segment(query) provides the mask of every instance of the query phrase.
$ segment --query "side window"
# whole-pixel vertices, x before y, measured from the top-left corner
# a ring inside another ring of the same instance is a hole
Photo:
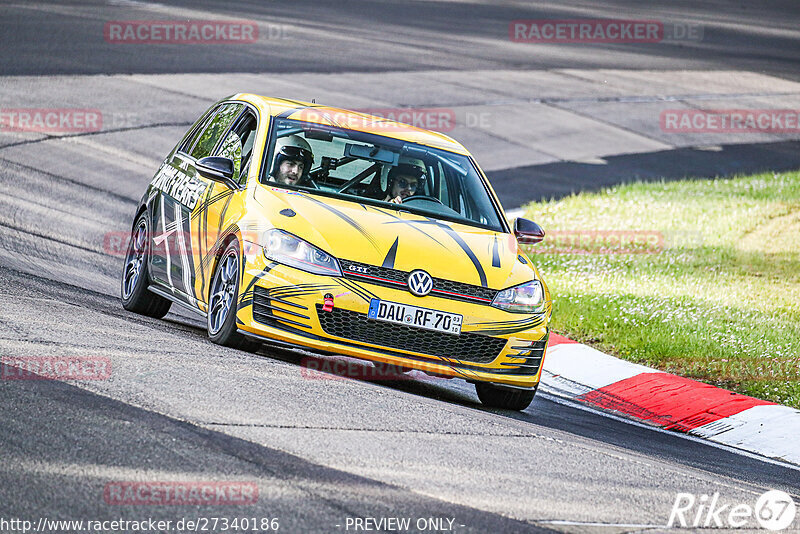
[[[254,114],[248,110],[247,112],[243,114],[221,143],[217,151],[217,155],[232,159],[234,163],[234,175],[233,180],[241,185],[245,184],[252,156],[252,152],[256,136],[257,120]]]
[[[198,159],[210,155],[220,138],[230,125],[233,120],[243,108],[243,104],[231,103],[222,106],[211,121],[205,128],[198,138],[192,149],[191,154],[193,158]]]
[[[220,105],[210,110],[201,118],[203,120],[198,120],[194,126],[191,132],[182,143],[178,151],[188,154],[193,146],[200,133],[204,130],[220,108]]]

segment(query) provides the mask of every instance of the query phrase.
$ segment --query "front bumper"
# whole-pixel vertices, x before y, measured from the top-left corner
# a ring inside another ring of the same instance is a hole
[[[237,316],[238,328],[243,334],[392,365],[420,370],[431,374],[500,384],[522,388],[535,388],[539,382],[547,343],[549,314],[533,315],[509,313],[484,304],[468,303],[437,296],[416,297],[407,291],[344,278],[315,275],[266,260],[257,253],[246,257]],[[369,303],[372,297],[464,315],[460,336],[367,319]],[[334,296],[333,311],[324,311],[322,307],[326,293]]]

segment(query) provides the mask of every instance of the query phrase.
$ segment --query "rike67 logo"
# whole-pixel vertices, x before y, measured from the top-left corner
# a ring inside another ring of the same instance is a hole
[[[705,494],[698,496],[688,493],[678,493],[670,515],[667,527],[698,528],[761,528],[773,531],[780,531],[791,527],[796,517],[796,505],[790,494],[777,490],[770,490],[759,496],[754,506],[744,503],[733,504],[721,502],[719,492],[712,495]]]

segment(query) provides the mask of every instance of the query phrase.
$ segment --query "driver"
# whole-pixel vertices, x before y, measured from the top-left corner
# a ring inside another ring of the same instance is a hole
[[[399,204],[405,199],[415,194],[420,189],[424,187],[426,177],[423,169],[416,165],[407,163],[402,163],[397,166],[392,168],[388,174],[388,190],[387,195],[384,201]]]
[[[270,172],[270,178],[280,183],[290,185],[304,185],[309,179],[309,172],[314,161],[313,152],[307,141],[298,135],[291,135],[277,140],[272,168]]]

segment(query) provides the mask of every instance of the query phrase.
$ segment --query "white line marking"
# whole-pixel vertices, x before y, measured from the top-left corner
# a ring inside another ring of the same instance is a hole
[[[182,267],[182,279],[184,284],[185,294],[194,302],[194,298],[192,295],[192,289],[190,279],[190,268],[188,260],[188,255],[183,228],[182,207],[177,201],[174,205],[175,209],[175,214],[176,226],[178,229],[178,244],[180,251],[180,255]]]
[[[174,285],[171,274],[171,259],[169,246],[168,239],[164,239],[164,244],[166,256],[166,265],[167,277],[171,288],[174,288]],[[166,222],[165,219],[164,203],[167,196],[162,194],[160,201],[160,208],[161,214],[162,226],[164,230],[164,235],[168,235]]]
[[[531,522],[539,524],[564,525],[565,526],[593,526],[602,527],[604,526],[609,527],[632,528],[672,528],[667,525],[645,524],[606,523],[598,522],[587,522],[563,520],[531,520]]]

